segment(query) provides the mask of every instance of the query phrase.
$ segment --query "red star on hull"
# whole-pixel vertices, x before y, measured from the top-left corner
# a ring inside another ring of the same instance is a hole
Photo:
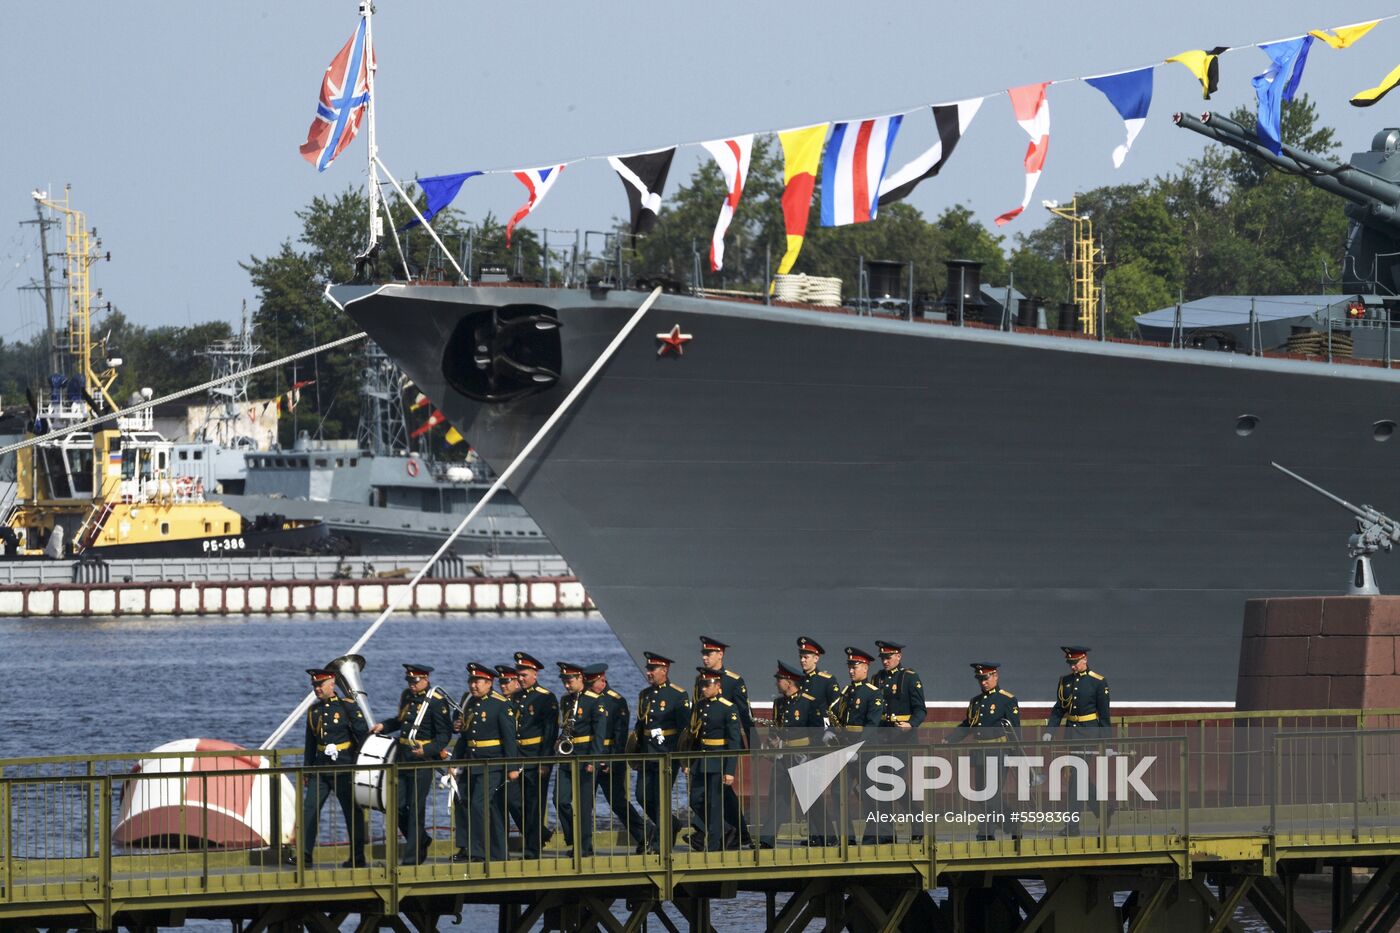
[[[683,355],[683,345],[693,339],[693,335],[680,332],[680,325],[676,324],[672,328],[669,333],[661,333],[656,335],[657,339],[661,341],[661,345],[658,349],[657,356],[662,356],[673,349],[678,357]]]

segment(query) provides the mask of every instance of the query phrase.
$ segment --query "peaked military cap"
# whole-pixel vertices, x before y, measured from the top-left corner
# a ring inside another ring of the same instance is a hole
[[[529,668],[536,671],[540,671],[544,669],[545,665],[528,653],[522,651],[518,651],[513,654],[513,659],[516,663],[518,669],[525,668]]]
[[[777,678],[784,678],[796,681],[801,681],[806,676],[794,670],[780,660],[777,663],[777,670],[774,676]]]
[[[1064,653],[1067,661],[1076,661],[1087,656],[1090,649],[1083,646],[1061,646],[1061,649]]]
[[[882,656],[902,652],[905,646],[897,643],[876,640],[875,643],[879,652]]]
[[[846,647],[845,652],[848,659],[848,663],[864,663],[869,664],[874,660],[873,656],[866,652],[862,649],[854,647]]]
[[[306,673],[310,676],[312,680],[318,683],[328,679],[334,679],[335,675],[332,671],[325,669],[306,669]]]
[[[575,676],[580,676],[583,672],[583,668],[579,665],[572,662],[556,661],[559,670],[561,678],[567,678]]]
[[[980,661],[978,662],[971,662],[970,666],[974,669],[974,674],[978,675],[997,672],[1001,663],[997,661]]]
[[[700,639],[702,651],[710,651],[714,650],[723,651],[730,647],[725,643],[711,637],[702,635]]]
[[[469,680],[481,680],[479,679],[491,680],[495,680],[495,671],[490,667],[484,664],[477,662],[472,662],[468,664],[468,672]]]
[[[402,665],[405,669],[406,676],[426,676],[432,673],[434,668],[427,665],[406,663]]]
[[[825,651],[819,643],[806,635],[798,637],[797,642],[799,653],[814,653],[818,655],[824,655]]]
[[[582,673],[585,679],[592,679],[604,675],[608,668],[606,663],[599,662],[587,666],[583,668]]]
[[[719,670],[714,670],[703,667],[697,667],[697,683],[703,681],[717,681],[721,680],[723,676],[723,672]]]
[[[646,666],[649,668],[653,667],[668,666],[674,664],[673,660],[658,654],[644,650],[644,656],[646,660]]]
[[[519,673],[515,667],[508,665],[496,665],[495,670],[498,676],[501,680],[518,679]]]

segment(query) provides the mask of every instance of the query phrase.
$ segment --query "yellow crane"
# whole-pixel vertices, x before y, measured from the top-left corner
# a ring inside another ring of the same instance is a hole
[[[1074,302],[1078,310],[1081,332],[1090,335],[1097,335],[1100,297],[1100,289],[1096,277],[1097,269],[1103,265],[1102,248],[1095,243],[1091,220],[1077,211],[1077,196],[1067,208],[1053,201],[1044,201],[1044,206],[1053,214],[1069,221],[1073,226],[1073,249],[1072,268],[1074,284]]]

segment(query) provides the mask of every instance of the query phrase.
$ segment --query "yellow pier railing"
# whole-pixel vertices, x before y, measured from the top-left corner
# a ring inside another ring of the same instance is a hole
[[[829,747],[755,732],[751,748],[661,754],[365,764],[346,759],[329,768],[305,768],[298,752],[238,750],[0,759],[0,929],[166,926],[201,918],[224,919],[247,931],[275,925],[329,930],[356,914],[362,930],[410,922],[421,931],[474,905],[488,905],[500,930],[638,930],[649,918],[669,929],[709,930],[711,901],[753,891],[765,898],[764,929],[953,930],[1238,930],[1240,911],[1278,931],[1312,929],[1295,904],[1300,878],[1331,882],[1332,929],[1382,930],[1400,921],[1400,715],[1395,711],[1288,711],[1279,713],[1135,718],[1098,733],[1082,731],[1041,742],[1039,726],[1001,735],[926,727],[899,745],[884,739],[887,730],[828,738]],[[382,795],[383,809],[342,814],[336,791],[358,785],[365,796]],[[426,850],[403,841],[426,829]]]

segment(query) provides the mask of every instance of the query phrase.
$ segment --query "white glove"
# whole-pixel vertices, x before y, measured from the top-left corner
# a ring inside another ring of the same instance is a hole
[[[662,742],[664,739],[663,730],[658,727],[650,730],[650,737],[657,742]]]
[[[441,788],[445,790],[451,790],[454,781],[453,772],[451,769],[439,776],[438,781]]]
[[[325,746],[324,753],[331,761],[338,761],[339,751],[335,744],[329,743]]]
[[[1041,741],[1049,742],[1053,740],[1053,736],[1052,733],[1047,731],[1041,737]]]

